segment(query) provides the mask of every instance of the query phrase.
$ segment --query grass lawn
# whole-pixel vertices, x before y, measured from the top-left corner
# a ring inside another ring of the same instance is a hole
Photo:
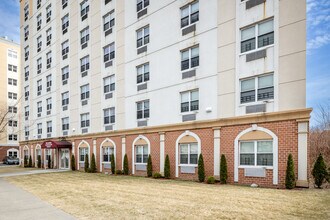
[[[0,174],[11,173],[23,172],[31,170],[35,170],[37,168],[23,168],[18,166],[14,166],[14,165],[12,166],[0,166]]]
[[[115,219],[119,218],[150,219],[195,219],[199,218],[224,219],[257,219],[287,219],[291,218],[310,219],[330,219],[330,190],[304,189],[306,190],[280,190],[227,185],[210,185],[187,181],[159,180],[140,177],[118,176],[111,176],[100,174],[91,174],[80,172],[57,173],[12,177],[6,179],[70,214],[80,219]]]

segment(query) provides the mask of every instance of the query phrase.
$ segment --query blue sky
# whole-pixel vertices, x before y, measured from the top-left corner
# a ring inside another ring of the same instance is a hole
[[[307,0],[307,107],[312,107],[316,110],[318,105],[326,102],[330,104],[330,0]],[[7,36],[16,42],[19,42],[19,0],[1,0],[0,7],[0,36]]]

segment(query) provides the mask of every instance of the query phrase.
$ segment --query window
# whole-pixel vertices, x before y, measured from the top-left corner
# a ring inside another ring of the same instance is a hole
[[[84,100],[89,98],[90,97],[89,90],[89,84],[85,84],[87,85],[81,86],[81,100]]]
[[[149,0],[137,0],[137,12],[138,12],[145,8],[149,5]]]
[[[87,0],[85,0],[80,4],[81,8],[81,13],[82,21],[86,19],[88,15],[89,9],[89,5]]]
[[[182,113],[185,112],[195,111],[199,109],[199,92],[198,90],[194,90],[192,91],[182,92],[181,95],[181,111]]]
[[[273,20],[269,20],[252,26],[241,30],[241,53],[242,53],[259,48],[265,47],[265,46],[274,44],[274,24]]]
[[[37,52],[40,52],[41,51],[42,43],[42,36],[40,35],[37,39]]]
[[[27,25],[24,29],[24,33],[25,41],[28,40],[29,32],[29,26]]]
[[[104,83],[104,94],[106,94],[115,90],[115,75],[111,75],[113,76],[106,77],[103,79]]]
[[[52,84],[52,75],[48,75],[46,78],[46,83],[47,91],[50,91]]]
[[[40,8],[41,4],[41,0],[37,0],[37,9]]]
[[[104,125],[112,124],[115,123],[115,109],[113,106],[112,108],[104,109]]]
[[[52,13],[51,8],[51,4],[47,6],[46,11],[46,22],[48,23],[51,19],[51,15]]]
[[[142,28],[138,30],[137,31],[137,48],[138,48],[149,43],[150,42],[149,35],[149,26]]]
[[[147,100],[143,101],[137,102],[137,119],[144,119],[149,118],[150,114],[149,109],[149,100]]]
[[[87,56],[82,58],[81,58],[80,62],[81,60],[81,72],[83,72],[89,70],[89,56]]]
[[[40,30],[41,28],[42,18],[42,14],[40,13],[37,17],[37,30]]]
[[[111,60],[115,58],[115,45],[116,44],[112,43],[111,44],[106,46],[105,48],[104,46],[104,62],[110,61]]]
[[[25,67],[24,72],[25,70],[25,81],[28,81],[29,73],[29,66]]]
[[[29,116],[29,106],[26,106],[24,107],[25,113],[24,112],[26,118],[27,117]]]
[[[137,84],[149,81],[149,63],[148,63],[141,65],[137,67]]]
[[[29,5],[26,5],[24,8],[24,20],[27,21],[29,16]]]
[[[52,133],[52,121],[47,121],[47,133]]]
[[[79,148],[79,162],[84,162],[85,160],[85,156],[88,155],[88,148]]]
[[[69,15],[68,14],[66,15],[62,18],[62,31],[64,35],[67,31],[69,24]]]
[[[103,147],[103,162],[111,162],[111,155],[115,154],[114,153],[114,151],[113,147]]]
[[[81,45],[85,45],[86,42],[86,46],[89,40],[89,27],[84,28],[80,33],[81,35]]]
[[[62,118],[62,131],[66,131],[69,130],[69,117],[64,117],[66,118]]]
[[[198,144],[196,143],[190,143],[186,144],[180,144],[180,164],[189,165],[187,164],[193,165],[197,165],[198,157]]]
[[[17,135],[15,134],[9,134],[8,136],[8,140],[11,141],[17,141]]]
[[[185,70],[199,66],[199,46],[195,47],[183,50],[182,52],[181,50],[181,69],[182,71]]]
[[[69,50],[69,40],[66,40],[66,41],[62,43],[62,56],[64,60],[64,56],[68,54]]]
[[[47,62],[47,69],[51,67],[52,59],[52,52],[51,51],[46,54]]]
[[[113,0],[105,0],[105,5],[112,1]]]
[[[24,87],[25,100],[28,100],[29,96],[29,86],[28,86]]]
[[[52,108],[52,98],[48,98],[47,100],[46,98],[46,103],[47,111],[51,110]]]
[[[17,86],[17,79],[8,78],[8,84],[10,85]]]
[[[12,151],[8,151],[8,156],[15,157],[17,158],[18,156],[18,150],[10,150]]]
[[[189,25],[197,22],[198,21],[199,21],[199,1],[195,2],[186,6],[181,9],[181,28],[185,27]]]
[[[240,165],[245,166],[273,166],[273,143],[274,142],[270,141],[258,140],[260,141],[248,141],[240,142]]]
[[[107,31],[108,30],[115,25],[115,23],[114,12],[110,13],[109,13],[104,16],[103,19],[104,26],[102,27],[104,27],[104,31]]]
[[[62,9],[64,9],[68,4],[68,0],[62,0]]]
[[[17,72],[17,66],[9,64],[8,65],[8,70],[13,72]]]
[[[25,60],[26,61],[27,61],[29,57],[29,46],[27,46],[24,48]]]
[[[29,150],[28,149],[24,149],[24,159],[28,160],[29,158]]]
[[[17,123],[18,125],[17,121],[13,120],[9,120],[8,122],[8,126],[13,127],[17,127]]]
[[[17,100],[17,93],[8,92],[8,98],[10,99]]]
[[[11,106],[8,107],[8,112],[13,113],[17,113],[17,107]]]
[[[81,128],[89,127],[90,123],[89,117],[89,113],[84,113],[86,114],[81,114]]]
[[[12,58],[17,59],[17,51],[11,50],[9,48],[8,53],[8,57]]]
[[[69,76],[69,66],[64,66],[66,67],[62,68],[62,81],[68,80]]]
[[[27,126],[26,125],[24,129],[25,135],[25,137],[28,137],[29,135],[29,127]]]
[[[69,104],[69,92],[64,92],[66,93],[62,93],[62,106],[65,106]]]
[[[273,74],[269,75],[266,75],[248,79],[242,80],[241,81],[241,93],[240,98],[241,104],[259,101],[274,99],[274,89],[273,78]]]
[[[46,162],[47,164],[49,159],[50,160],[52,153],[51,149],[45,149],[46,158]]]
[[[41,95],[42,87],[42,80],[41,79],[37,81],[37,95]]]
[[[38,74],[41,73],[42,65],[42,58],[41,57],[37,59],[37,70],[38,72],[37,71]]]
[[[42,113],[42,101],[38,101],[40,102],[37,102],[37,111],[38,113]]]
[[[37,126],[37,131],[38,135],[41,135],[42,133],[42,123],[38,123]]]
[[[148,154],[149,156],[148,147],[147,145],[139,145],[137,146],[136,147],[136,163],[139,164],[139,163],[146,164],[148,160]]]
[[[52,44],[51,43],[52,35],[51,28],[49,28],[46,32],[46,36],[47,40],[46,38],[47,44],[48,45]]]

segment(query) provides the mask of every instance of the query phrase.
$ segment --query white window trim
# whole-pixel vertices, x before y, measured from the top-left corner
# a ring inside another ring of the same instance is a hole
[[[111,143],[113,146],[114,151],[113,149],[114,156],[115,162],[116,160],[116,145],[114,141],[108,138],[106,138],[100,145],[100,171],[101,173],[103,168],[102,164],[109,163],[111,164],[111,162],[103,162],[103,154],[102,150],[103,146],[106,142],[111,142]]]
[[[132,144],[132,173],[134,176],[135,172],[135,166],[136,164],[139,165],[146,165],[143,163],[136,163],[135,161],[135,150],[136,144],[135,144],[137,141],[142,139],[146,141],[147,142],[148,150],[148,155],[152,154],[151,153],[151,147],[149,139],[143,135],[139,135],[139,136],[135,138]]]
[[[89,143],[84,140],[80,142],[78,146],[78,153],[77,151],[78,157],[78,161],[77,159],[78,164],[77,166],[78,170],[80,169],[80,165],[81,161],[80,160],[80,148],[83,148],[80,146],[84,144],[88,146],[87,147],[88,151],[87,149],[89,162],[90,165],[91,158],[90,151],[90,147]]]

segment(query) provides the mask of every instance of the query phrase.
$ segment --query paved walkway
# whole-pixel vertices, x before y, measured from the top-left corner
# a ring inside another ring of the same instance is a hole
[[[39,174],[48,173],[61,172],[65,172],[69,170],[52,169],[44,169],[28,170],[24,171],[24,169],[22,169],[22,172],[14,172],[4,173],[0,173],[0,178],[2,177],[6,177],[17,176],[24,175]]]
[[[42,200],[30,193],[8,182],[2,178],[0,178],[0,219],[12,220],[16,219],[25,220],[45,220],[43,219],[52,220],[71,220],[75,219],[75,218],[64,212],[56,208],[50,204]],[[32,171],[26,171],[25,174],[19,173],[12,173],[12,175],[22,175],[31,174],[41,173],[42,170],[37,170],[40,172]],[[7,173],[6,176],[10,176]],[[56,170],[52,171],[55,172]]]

